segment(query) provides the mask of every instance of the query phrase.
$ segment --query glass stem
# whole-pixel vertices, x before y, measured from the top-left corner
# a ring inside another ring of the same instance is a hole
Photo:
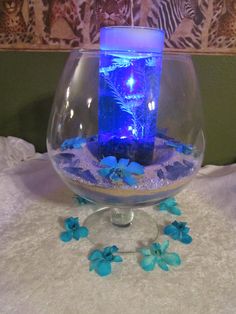
[[[111,221],[113,225],[120,227],[126,227],[130,225],[131,225],[132,222],[134,217],[134,213],[132,209],[124,208],[117,208],[113,207],[112,209],[111,207]]]

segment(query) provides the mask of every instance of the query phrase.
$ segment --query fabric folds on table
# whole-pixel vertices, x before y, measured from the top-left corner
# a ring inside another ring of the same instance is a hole
[[[81,222],[97,208],[93,205],[84,205],[79,207],[74,203],[73,196],[54,171],[46,155],[36,155],[33,147],[20,140],[0,138],[1,159],[0,164],[0,312],[26,314],[51,313],[49,314],[72,313],[86,314],[101,313],[148,314],[152,313],[171,314],[231,314],[236,313],[236,173],[236,164],[222,167],[207,166],[202,169],[197,176],[176,198],[183,212],[181,217],[172,216],[168,213],[158,212],[149,207],[144,209],[156,219],[160,228],[176,220],[186,221],[191,228],[192,244],[187,246],[170,239],[170,251],[178,252],[182,260],[182,265],[166,273],[157,268],[153,272],[145,273],[138,264],[139,254],[123,254],[124,262],[114,268],[113,274],[106,278],[101,278],[89,270],[88,252],[94,248],[87,239],[76,242],[64,243],[59,240],[60,233],[63,229],[61,223],[65,217],[79,215]],[[168,238],[164,235],[160,235],[160,242]]]

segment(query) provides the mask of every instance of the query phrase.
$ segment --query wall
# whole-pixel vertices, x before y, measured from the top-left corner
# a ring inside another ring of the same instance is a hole
[[[205,131],[207,144],[206,148],[205,163],[223,164],[236,162],[236,84],[236,57],[206,56],[195,56],[194,61],[199,80],[202,96],[205,121]]]
[[[0,102],[1,106],[0,121],[0,135],[6,136],[11,135],[21,137],[35,144],[39,151],[45,151],[45,140],[47,124],[56,85],[64,64],[67,57],[67,53],[43,52],[45,53],[31,52],[0,52]],[[236,57],[208,56],[194,56],[193,59],[195,64],[199,79],[202,95],[205,119],[205,130],[207,141],[207,147],[205,159],[205,163],[223,164],[236,162],[236,89],[235,85],[236,79]]]
[[[73,48],[92,47],[99,43],[99,31],[102,26],[139,26],[164,29],[165,33],[165,46],[167,50],[201,53],[220,53],[229,54],[236,53],[236,44],[235,27],[230,27],[236,23],[234,0],[194,0],[190,1],[142,0],[69,0],[65,1],[59,0],[50,1],[40,0],[35,1],[29,0],[21,0],[22,6],[12,6],[10,12],[6,5],[1,5],[0,24],[0,49],[15,50],[69,50]],[[8,23],[7,28],[3,27],[6,16],[10,17],[16,23]],[[27,28],[21,26],[25,23],[27,24]],[[14,20],[16,13],[19,18]]]

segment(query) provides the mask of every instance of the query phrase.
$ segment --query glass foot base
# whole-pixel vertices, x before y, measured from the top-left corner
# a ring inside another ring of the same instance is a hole
[[[158,228],[156,223],[154,219],[149,215],[145,212],[141,210],[134,210],[132,216],[132,220],[130,223],[117,226],[117,225],[111,222],[111,209],[107,207],[101,209],[87,217],[83,224],[88,228],[90,232],[88,238],[95,246],[110,246],[115,245],[119,248],[119,252],[128,253],[134,253],[139,248],[143,246],[148,246],[152,242],[156,241],[158,234]]]

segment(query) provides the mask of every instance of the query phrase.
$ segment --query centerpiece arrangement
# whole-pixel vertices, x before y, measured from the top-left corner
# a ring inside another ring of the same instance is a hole
[[[99,209],[86,219],[85,224],[90,230],[89,238],[93,243],[105,245],[116,243],[122,251],[135,251],[138,242],[147,243],[156,239],[158,234],[156,222],[143,210],[139,210],[135,208],[155,204],[177,193],[195,176],[201,165],[204,151],[204,142],[201,115],[201,104],[196,76],[190,55],[163,54],[164,34],[161,30],[137,27],[109,27],[101,29],[100,51],[78,50],[72,51],[64,69],[55,97],[49,125],[47,143],[49,155],[54,167],[62,179],[72,191],[90,201],[101,205]]]

